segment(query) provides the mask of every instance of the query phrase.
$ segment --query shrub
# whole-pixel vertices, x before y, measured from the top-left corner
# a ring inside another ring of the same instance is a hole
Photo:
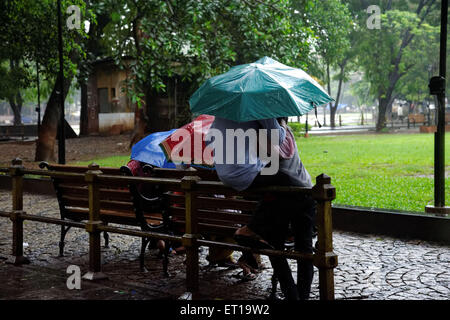
[[[306,124],[293,122],[288,123],[288,124],[295,136],[296,135],[300,135],[306,133]],[[310,125],[308,125],[308,131],[311,130],[312,126]]]

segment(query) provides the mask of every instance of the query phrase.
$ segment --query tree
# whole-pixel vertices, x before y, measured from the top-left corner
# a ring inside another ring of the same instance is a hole
[[[20,125],[22,122],[21,117],[21,113],[24,100],[22,91],[30,85],[30,77],[29,70],[21,65],[18,61],[11,59],[9,61],[0,65],[0,99],[7,100],[13,112],[14,118],[14,125]]]
[[[0,2],[0,99],[4,99],[8,101],[14,115],[14,125],[21,124],[21,112],[24,100],[22,91],[30,87],[31,81],[31,69],[29,65],[30,58],[36,54],[37,51],[28,35],[33,30],[27,21],[34,18],[31,12],[36,10],[36,6],[32,4],[16,0]]]
[[[354,28],[351,13],[347,6],[338,0],[331,0],[323,1],[316,0],[312,1],[304,1],[300,2],[299,10],[303,12],[303,16],[308,22],[315,35],[314,40],[315,49],[318,58],[316,62],[312,61],[317,74],[322,78],[327,85],[329,95],[332,96],[331,87],[332,78],[330,68],[337,68],[337,74],[335,80],[338,80],[338,89],[336,95],[335,102],[330,104],[330,123],[331,127],[335,128],[335,117],[341,95],[343,82],[347,80],[348,74],[350,71],[349,64],[355,55],[352,46],[352,34]]]
[[[43,16],[47,17],[46,31],[48,34],[48,38],[52,40],[48,45],[47,49],[47,54],[41,58],[41,64],[44,68],[44,72],[48,78],[53,80],[54,85],[47,104],[39,132],[36,146],[35,161],[47,161],[55,159],[54,149],[60,116],[59,99],[59,82],[64,81],[62,96],[63,102],[68,93],[74,78],[77,74],[78,69],[77,65],[85,58],[85,53],[83,49],[83,42],[87,38],[83,28],[71,30],[67,28],[63,27],[63,44],[64,66],[64,79],[60,79],[57,69],[58,63],[57,45],[56,8],[54,1],[51,1],[41,8]],[[91,17],[86,9],[85,3],[81,0],[75,1],[62,1],[62,13],[66,12],[68,5],[77,5],[80,10],[87,18]],[[66,21],[64,13],[63,15],[63,22]],[[42,21],[38,25],[44,25]],[[91,23],[96,23],[93,19]]]
[[[427,24],[421,26],[422,27],[416,37],[418,41],[411,44],[416,46],[412,48],[411,52],[412,56],[410,58],[415,62],[413,66],[399,81],[396,90],[396,97],[410,102],[413,107],[431,98],[428,87],[429,81],[431,77],[439,72],[439,32],[438,27],[433,27]]]
[[[378,132],[385,127],[386,119],[386,112],[391,106],[397,94],[399,82],[417,63],[420,59],[421,52],[425,50],[428,43],[433,41],[437,29],[432,27],[426,20],[437,7],[437,0],[419,0],[417,1],[405,1],[401,3],[389,1],[379,1],[384,13],[381,17],[381,29],[367,30],[361,35],[359,60],[365,73],[366,79],[370,82],[371,93],[377,97],[378,103],[378,119],[376,127]]]
[[[375,101],[374,97],[370,95],[370,84],[361,77],[363,76],[359,76],[359,80],[358,80],[351,84],[350,88],[350,92],[356,97],[356,104],[361,114],[361,125],[364,125],[364,106],[367,107],[371,105]]]
[[[59,80],[56,76],[58,68],[57,37],[57,16],[56,1],[52,0],[31,1],[13,0],[5,0],[0,3],[0,61],[10,61],[8,77],[3,77],[2,81],[11,84],[1,88],[15,88],[14,90],[6,89],[14,94],[15,100],[11,105],[19,109],[22,98],[21,90],[31,86],[30,76],[34,67],[38,62],[42,77],[47,81],[53,83],[53,89],[48,101],[39,134],[36,150],[36,160],[54,160],[54,148],[59,118],[58,97],[57,93]],[[65,19],[63,19],[64,58],[65,62],[64,66],[65,88],[63,95],[66,96],[73,78],[77,73],[77,62],[83,58],[82,41],[86,38],[83,28],[72,30],[66,28]],[[69,5],[75,5],[80,9],[80,13],[87,19],[91,18],[83,0],[63,0],[62,5],[63,14]],[[5,68],[1,72],[5,73]]]
[[[104,38],[110,48],[110,54],[116,58],[118,65],[122,56],[133,56],[136,62],[131,65],[132,76],[127,89],[133,102],[137,104],[140,110],[134,140],[142,136],[145,126],[142,122],[148,120],[148,131],[156,130],[158,125],[155,121],[155,102],[159,94],[167,89],[170,78],[175,77],[190,84],[190,94],[194,91],[203,80],[228,70],[231,66],[254,61],[265,55],[270,56],[292,65],[305,66],[309,55],[309,47],[306,40],[312,33],[292,11],[292,1],[257,1],[253,0],[205,1],[188,0],[184,1],[152,1],[128,0],[116,1],[108,0],[108,5],[112,8],[111,21],[104,30]]]

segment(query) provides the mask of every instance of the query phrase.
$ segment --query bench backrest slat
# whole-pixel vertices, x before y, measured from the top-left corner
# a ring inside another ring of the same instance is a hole
[[[256,211],[258,205],[258,201],[251,201],[239,199],[219,197],[214,197],[201,195],[197,197],[198,201],[198,208],[222,208],[230,210],[251,211]]]
[[[202,180],[211,181],[220,181],[215,170],[200,169],[190,170],[171,169],[161,168],[152,168],[151,173],[152,177],[159,177],[168,178],[181,179],[186,176],[199,176]]]
[[[197,171],[153,168],[150,173],[152,178],[181,179],[186,176],[198,176],[203,180],[195,187],[196,207],[196,213],[199,224],[199,232],[208,235],[212,234],[221,235],[232,235],[238,227],[248,223],[252,213],[257,209],[259,201],[244,199],[240,193],[221,184],[214,171],[202,170]],[[126,179],[111,179],[100,179],[100,218],[105,221],[115,221],[126,224],[139,224],[136,209],[138,205],[141,215],[148,222],[159,224],[163,222],[162,212],[154,212],[149,208],[137,204],[136,199],[139,195],[131,195],[129,183]],[[152,198],[157,195],[162,197],[164,201],[164,210],[173,220],[172,226],[178,231],[184,232],[185,224],[185,200],[184,191],[181,187],[181,183],[160,184],[140,183],[135,186],[141,194],[148,198]],[[62,210],[70,214],[72,219],[78,212],[80,219],[86,217],[89,210],[88,185],[83,176],[70,180],[64,177],[53,178]],[[77,173],[86,173],[89,168],[80,166],[50,165],[49,169],[55,171]],[[123,176],[122,170],[113,168],[98,168],[103,174],[111,176]]]
[[[125,182],[121,181],[114,184],[99,184],[100,208],[100,217],[102,221],[108,222],[112,222],[129,225],[139,225],[134,208],[133,196],[130,192],[129,185]],[[88,184],[85,180],[84,176],[76,177],[61,177],[53,178],[54,187],[55,187],[62,215],[68,218],[76,220],[84,220],[88,218],[89,206],[89,197]],[[55,165],[48,165],[49,171],[79,173],[86,173],[89,168],[81,166]],[[102,173],[112,175],[123,175],[120,170],[116,168],[101,168]]]

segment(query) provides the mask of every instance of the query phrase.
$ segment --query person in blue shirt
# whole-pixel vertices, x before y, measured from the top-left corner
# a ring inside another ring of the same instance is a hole
[[[217,117],[210,128],[211,136],[210,144],[214,150],[215,165],[219,179],[225,184],[239,191],[258,186],[277,185],[312,187],[311,178],[300,159],[296,142],[286,122],[286,118],[258,120],[240,123]],[[310,195],[293,196],[265,194],[259,209],[252,217],[249,225],[242,227],[236,231],[235,236],[236,241],[243,245],[257,246],[261,248],[270,248],[283,249],[289,225],[293,228],[295,239],[295,250],[306,253],[312,253],[312,239],[315,214],[315,202]],[[313,266],[311,261],[299,261],[297,284],[295,282],[286,259],[279,257],[270,257],[271,263],[286,299],[295,300],[309,298],[313,274]],[[291,153],[287,157],[273,151],[283,149],[287,145],[291,146]],[[266,136],[259,134],[262,128],[269,131]],[[257,132],[256,147],[254,136],[253,131]],[[246,133],[246,139],[242,139],[242,134]]]
[[[285,129],[279,125],[276,119],[271,119],[243,122],[239,123],[234,121],[216,117],[208,133],[208,137],[212,135],[215,140],[219,138],[223,140],[217,141],[217,146],[214,150],[214,165],[218,175],[223,183],[239,191],[247,189],[256,177],[263,170],[270,160],[277,162],[277,158],[270,159],[270,154],[266,154],[266,158],[260,157],[258,153],[258,140],[260,137],[260,129],[268,130],[266,136],[270,144],[271,133],[275,133],[278,137],[277,145],[281,145],[285,136]],[[266,149],[270,149],[268,145]],[[219,150],[220,146],[223,150]],[[218,151],[222,151],[220,155]]]

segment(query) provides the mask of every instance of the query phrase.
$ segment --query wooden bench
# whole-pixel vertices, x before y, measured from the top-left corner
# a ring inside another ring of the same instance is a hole
[[[425,121],[421,127],[420,125],[420,132],[423,133],[434,133],[437,131],[437,127],[436,122],[438,121]],[[445,132],[450,132],[450,114],[448,113],[446,113],[444,119]]]
[[[155,200],[142,197],[134,185],[123,184],[121,185],[103,185],[99,186],[100,212],[100,217],[102,222],[106,225],[110,223],[131,226],[139,226],[143,231],[154,230],[162,230],[163,226],[161,216],[162,215],[148,214],[144,211],[151,209],[155,204]],[[88,184],[84,176],[59,176],[61,177],[51,177],[59,205],[61,220],[86,221],[89,219],[89,195]],[[99,166],[74,166],[54,164],[50,164],[46,162],[41,162],[39,166],[53,172],[79,173],[84,174],[91,169],[100,170]],[[132,175],[125,167],[121,168],[114,168],[102,167],[101,172],[108,175],[117,176]],[[59,255],[64,256],[65,237],[71,226],[67,226],[61,225],[61,229],[59,247]],[[142,270],[145,270],[144,263],[144,256],[146,247],[148,243],[148,239],[143,238],[142,243],[140,256],[140,265]],[[109,237],[107,232],[104,232],[105,247],[109,247]]]
[[[0,126],[0,140],[6,140],[12,137],[21,137],[23,141],[25,138],[25,129],[24,125],[4,125]]]
[[[139,226],[142,231],[157,231],[169,233],[179,233],[184,231],[180,226],[182,221],[166,219],[170,224],[163,225],[164,218],[163,213],[172,211],[162,210],[162,194],[158,193],[159,188],[148,188],[151,190],[141,190],[142,186],[127,183],[117,184],[101,185],[99,189],[100,205],[100,219],[106,225],[112,223],[129,226]],[[80,222],[89,220],[89,203],[88,184],[84,177],[51,177],[59,205],[61,219]],[[56,172],[64,172],[85,174],[90,169],[95,169],[104,174],[114,176],[132,176],[131,170],[125,165],[120,168],[77,166],[50,164],[46,162],[40,162],[40,168]],[[218,178],[214,171],[207,171],[160,169],[147,166],[146,170],[159,177],[182,179],[185,176],[196,175],[206,179],[218,181]],[[59,248],[59,257],[64,255],[65,237],[71,226],[61,225]],[[150,240],[149,238],[142,238],[141,251],[139,257],[141,270],[146,271],[144,260],[145,251]],[[163,271],[167,274],[168,252],[164,252]],[[109,247],[109,237],[107,232],[103,232],[105,247]],[[182,208],[176,208],[176,203],[174,209],[179,213]],[[169,192],[169,198],[174,196]]]
[[[197,193],[198,204],[196,208],[197,233],[204,239],[230,239],[238,228],[249,223],[251,215],[256,211],[260,202],[260,196],[256,197],[254,195],[252,200],[245,199],[230,189],[225,192],[221,192],[214,188]],[[186,218],[185,193],[178,185],[174,186],[159,187],[157,194],[150,195],[146,194],[145,196],[159,197],[161,200],[161,217],[165,226],[165,232],[172,234],[185,234]],[[222,185],[216,173],[212,170],[181,170],[154,168],[145,165],[144,170],[151,178],[160,178],[183,179],[187,177],[193,177],[199,181],[206,181]],[[170,246],[170,242],[166,247],[167,250]],[[164,258],[168,257],[168,254],[164,254]]]
[[[413,124],[417,123],[428,124],[428,120],[426,119],[424,114],[410,114],[408,117],[409,121],[412,122],[413,122]],[[445,121],[444,119],[445,124],[450,124],[450,114],[446,112],[445,117]]]
[[[72,225],[85,228],[89,235],[89,270],[83,279],[94,280],[107,277],[102,273],[101,252],[101,231],[141,237],[143,241],[140,257],[141,266],[143,266],[145,250],[149,239],[158,239],[181,242],[186,249],[186,289],[195,297],[199,290],[199,247],[203,246],[250,252],[273,256],[281,256],[291,259],[309,259],[319,270],[319,284],[320,298],[328,300],[334,299],[334,269],[337,265],[337,257],[333,251],[331,211],[331,203],[335,196],[335,189],[331,184],[331,179],[325,175],[318,176],[314,188],[271,186],[260,188],[252,188],[240,193],[221,184],[214,172],[149,168],[150,177],[129,177],[129,168],[100,168],[96,165],[81,167],[41,164],[46,170],[25,170],[17,160],[9,170],[12,179],[13,209],[9,216],[13,222],[13,253],[16,265],[27,259],[23,255],[23,234],[22,221],[29,220],[58,224],[63,226]],[[274,194],[289,194],[294,197],[300,194],[311,194],[317,202],[317,218],[318,244],[313,255],[287,250],[270,250],[245,247],[221,239],[232,236],[238,227],[247,224],[259,201],[263,194],[268,192]],[[61,219],[34,216],[28,215],[23,211],[21,181],[23,174],[46,175],[52,176],[61,210]],[[112,226],[117,223],[127,225],[140,226],[142,230]],[[163,261],[167,272],[168,255],[166,253]],[[7,214],[0,212],[1,217]],[[79,222],[87,219],[86,223]]]
[[[444,120],[446,125],[450,125],[450,113],[446,113],[445,116],[445,120]]]
[[[409,114],[408,117],[408,129],[409,127],[411,122],[413,125],[414,128],[416,125],[416,123],[420,123],[424,125],[427,124],[427,120],[424,114]]]
[[[248,224],[253,213],[257,210],[263,195],[268,192],[273,194],[288,193],[294,195],[301,193],[312,194],[318,203],[318,246],[316,254],[304,254],[296,253],[303,259],[312,259],[315,265],[319,267],[321,299],[334,299],[334,290],[333,269],[337,264],[337,257],[332,250],[331,202],[335,197],[335,189],[331,186],[329,177],[322,175],[317,178],[317,185],[313,188],[308,188],[273,186],[265,188],[250,189],[241,193],[222,185],[214,171],[203,170],[191,171],[145,167],[151,179],[176,179],[176,183],[159,184],[157,194],[151,195],[161,199],[162,218],[166,232],[179,234],[183,234],[182,242],[187,251],[187,264],[188,292],[198,292],[198,246],[202,245],[241,249],[243,248],[233,243],[225,244],[223,239],[230,239],[237,229],[242,226]],[[287,251],[276,251],[281,255],[285,255]],[[165,253],[164,258],[169,256]]]

